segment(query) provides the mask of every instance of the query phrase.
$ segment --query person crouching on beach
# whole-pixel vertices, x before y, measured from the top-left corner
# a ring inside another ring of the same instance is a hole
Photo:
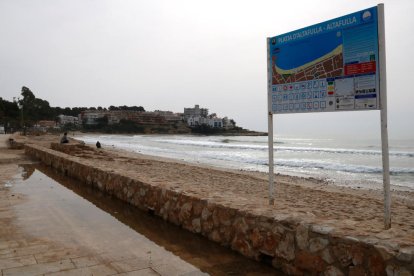
[[[99,150],[101,147],[101,145],[99,141],[97,141],[96,146]]]
[[[62,137],[60,141],[61,144],[68,143],[69,143],[69,141],[67,137],[67,133],[65,132]]]

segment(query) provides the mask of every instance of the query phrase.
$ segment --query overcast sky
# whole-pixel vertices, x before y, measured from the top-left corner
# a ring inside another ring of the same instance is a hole
[[[78,106],[142,105],[148,111],[157,109],[183,112],[183,108],[198,104],[223,117],[227,116],[234,119],[239,126],[255,130],[267,130],[266,47],[266,37],[274,36],[377,5],[378,1],[364,0],[261,1],[223,0],[173,0],[122,0],[0,0],[0,97],[10,100],[19,95],[22,86],[27,86],[40,98],[48,100],[51,106],[71,107]],[[385,2],[389,129],[390,139],[414,138],[414,91],[411,83],[414,79],[414,38],[412,28],[414,24],[414,0],[390,0]],[[275,116],[275,135],[298,135],[304,137],[378,137],[380,133],[379,111],[345,112],[281,115]]]

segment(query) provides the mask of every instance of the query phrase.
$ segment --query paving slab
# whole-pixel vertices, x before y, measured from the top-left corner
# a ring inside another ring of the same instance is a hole
[[[56,272],[54,273],[47,274],[45,275],[52,276],[56,276],[60,275],[65,276],[82,276],[99,275],[103,275],[101,276],[108,275],[112,275],[117,274],[117,271],[113,268],[107,265],[103,264],[99,264],[94,266],[79,268]]]
[[[118,274],[118,276],[157,276],[161,275],[159,274],[152,269],[150,268],[145,268],[147,269],[138,270],[130,272]]]
[[[37,264],[23,266],[21,267],[6,269],[2,269],[3,276],[15,276],[34,275],[45,274],[55,272],[61,272],[66,270],[75,268],[74,264],[68,259],[64,260],[62,260],[54,262]]]
[[[37,263],[35,258],[33,255],[29,255],[29,256],[18,257],[10,258],[0,259],[0,267],[4,269],[12,268],[30,265],[33,265]]]

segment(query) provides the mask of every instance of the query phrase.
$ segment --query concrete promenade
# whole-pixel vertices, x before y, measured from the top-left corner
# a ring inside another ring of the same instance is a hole
[[[88,196],[87,192],[77,191],[78,195],[74,193],[76,187],[62,186],[33,167],[32,161],[24,155],[24,150],[7,150],[5,142],[9,136],[0,134],[0,275],[154,275],[207,275],[203,270],[212,275],[224,275],[233,273],[239,275],[273,275],[277,272],[272,268],[252,261],[210,242],[202,240],[194,235],[176,227],[172,229],[159,224],[160,219],[149,220],[143,215],[112,203],[95,192],[90,193],[94,195],[87,200]],[[67,177],[55,174],[59,183],[70,182]],[[24,170],[17,164],[26,164]],[[161,232],[156,228],[163,228]]]
[[[199,275],[203,274],[200,270],[139,235],[134,231],[125,226],[120,225],[103,214],[96,214],[88,221],[76,216],[70,206],[64,203],[70,195],[66,194],[62,196],[62,187],[34,184],[22,186],[15,183],[20,182],[17,163],[29,163],[24,154],[23,150],[6,150],[5,145],[6,135],[0,135],[0,185],[0,263],[1,275],[153,275]],[[93,222],[100,216],[100,225]],[[40,194],[47,194],[46,198]]]

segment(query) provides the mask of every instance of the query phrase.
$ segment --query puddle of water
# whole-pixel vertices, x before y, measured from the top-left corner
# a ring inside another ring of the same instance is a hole
[[[273,275],[277,273],[273,268],[246,258],[228,249],[218,245],[201,236],[189,232],[146,213],[130,205],[90,188],[79,182],[64,176],[43,165],[25,165],[22,174],[23,178],[15,182],[12,188],[14,192],[22,194],[28,199],[17,207],[19,221],[17,225],[31,235],[47,238],[70,246],[77,245],[88,248],[92,248],[97,252],[110,251],[128,251],[154,254],[154,258],[169,258],[173,255],[204,272],[213,275]]]

